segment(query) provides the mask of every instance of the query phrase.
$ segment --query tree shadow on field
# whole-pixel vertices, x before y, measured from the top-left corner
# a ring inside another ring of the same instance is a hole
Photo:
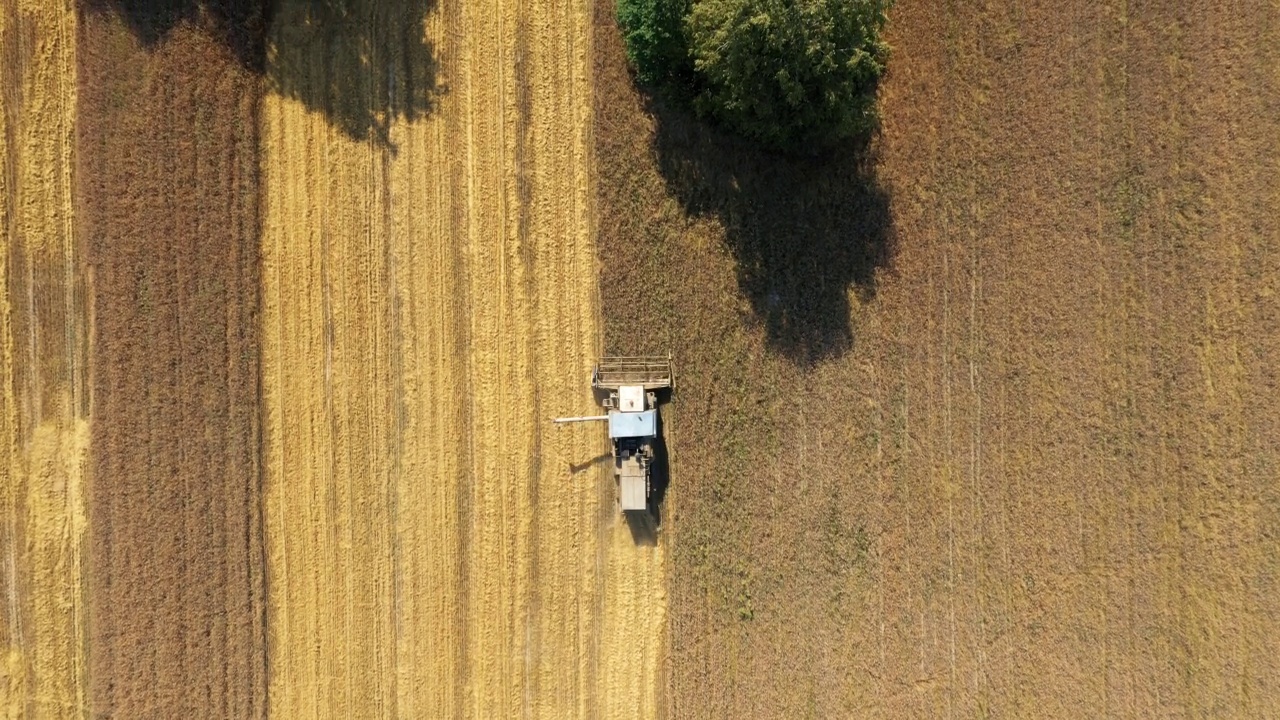
[[[426,35],[426,21],[436,0],[276,0],[268,46],[267,77],[271,91],[299,101],[308,109],[323,112],[336,127],[355,140],[372,140],[391,149],[390,128],[395,120],[415,121],[431,113],[444,90],[438,79],[439,63],[434,46]]]
[[[267,27],[269,7],[273,0],[81,0],[82,6],[90,12],[110,12],[121,18],[145,47],[152,48],[163,41],[175,27],[184,22],[202,27],[230,50],[241,65],[256,72],[263,70],[264,50],[263,41]]]
[[[438,83],[439,62],[434,45],[426,35],[426,22],[436,0],[82,0],[91,10],[110,10],[120,15],[146,47],[154,47],[183,21],[204,28],[231,51],[243,67],[264,76],[268,91],[298,101],[309,110],[322,113],[332,125],[354,140],[370,140],[391,149],[390,128],[397,119],[413,121],[428,115],[445,89]]]
[[[853,347],[849,291],[864,301],[875,296],[878,269],[889,269],[895,252],[888,193],[878,182],[870,138],[850,142],[813,156],[789,155],[763,150],[751,142],[727,135],[697,119],[690,111],[652,95],[647,107],[657,122],[655,150],[668,189],[690,215],[716,216],[724,229],[727,244],[736,262],[738,285],[750,303],[755,321],[763,325],[769,345],[797,364],[810,365],[843,355]]]

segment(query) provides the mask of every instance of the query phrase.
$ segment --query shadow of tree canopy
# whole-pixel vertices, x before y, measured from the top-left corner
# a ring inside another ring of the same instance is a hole
[[[434,45],[427,37],[425,24],[436,0],[82,0],[91,11],[110,11],[118,14],[147,48],[157,45],[179,24],[185,22],[203,28],[228,48],[242,65],[264,77],[268,91],[297,100],[307,108],[324,114],[330,123],[354,140],[371,140],[390,148],[390,126],[398,119],[414,121],[430,113],[444,90],[438,79],[439,62]]]
[[[264,67],[264,43],[272,0],[81,0],[82,7],[91,12],[111,12],[121,18],[145,47],[151,48],[163,41],[174,28],[184,22],[203,27],[230,50],[242,65],[256,72],[261,72]]]
[[[308,109],[323,112],[336,127],[355,140],[371,139],[390,148],[390,125],[397,119],[416,121],[431,112],[444,89],[438,82],[438,57],[426,33],[425,22],[436,0],[276,0],[268,48],[267,79],[271,91],[299,101]]]
[[[683,107],[656,95],[648,97],[648,110],[657,121],[655,152],[668,189],[690,215],[716,216],[724,228],[727,244],[735,259],[739,286],[749,301],[757,321],[763,324],[769,345],[796,363],[809,365],[845,354],[853,345],[849,298],[850,288],[863,300],[875,297],[877,269],[890,267],[894,251],[888,192],[878,183],[869,139],[857,140],[815,156],[782,155],[710,127]]]

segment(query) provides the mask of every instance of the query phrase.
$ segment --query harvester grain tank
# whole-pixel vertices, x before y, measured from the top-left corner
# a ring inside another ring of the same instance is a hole
[[[646,511],[652,489],[655,452],[660,426],[658,414],[658,404],[673,387],[672,365],[669,357],[603,357],[593,370],[592,386],[597,402],[608,411],[606,415],[559,418],[554,423],[606,421],[611,442],[615,477],[619,486],[620,506],[623,511]]]

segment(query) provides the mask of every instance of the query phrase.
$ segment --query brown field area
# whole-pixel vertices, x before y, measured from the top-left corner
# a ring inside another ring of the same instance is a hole
[[[82,11],[78,55],[77,191],[78,229],[91,274],[91,411],[89,447],[88,675],[91,713],[119,717],[249,717],[262,715],[265,703],[264,554],[260,514],[259,428],[257,78],[212,30],[191,21],[160,28],[158,18],[90,7]]]
[[[1258,0],[1223,9],[1200,3],[897,3],[890,16],[891,72],[879,90],[882,128],[870,142],[821,157],[776,157],[724,136],[632,86],[609,2],[474,0],[0,0],[0,511],[0,714],[10,717],[842,718],[847,717],[1280,717],[1280,219],[1280,8]],[[600,352],[676,354],[677,395],[665,415],[671,484],[659,484],[661,530],[619,516],[599,426],[552,427],[551,417],[592,413],[590,366]]]
[[[1280,13],[1273,3],[1000,3],[942,5],[901,0],[890,14],[891,73],[880,89],[882,130],[869,148],[809,160],[771,157],[709,132],[680,112],[632,91],[608,1],[597,4],[596,125],[601,265],[634,269],[602,279],[606,349],[617,352],[676,350],[681,386],[670,416],[671,482],[662,514],[669,563],[667,717],[1273,717],[1280,713],[1280,586],[1280,426],[1277,422],[1280,258]]]

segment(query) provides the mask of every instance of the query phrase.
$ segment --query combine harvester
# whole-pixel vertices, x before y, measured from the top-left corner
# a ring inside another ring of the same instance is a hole
[[[605,415],[559,418],[554,420],[556,424],[595,421],[607,421],[613,451],[614,471],[619,485],[621,510],[625,511],[647,511],[652,481],[652,473],[659,430],[658,406],[661,396],[665,400],[673,386],[671,357],[603,357],[593,371],[592,386],[597,402],[609,412]]]

